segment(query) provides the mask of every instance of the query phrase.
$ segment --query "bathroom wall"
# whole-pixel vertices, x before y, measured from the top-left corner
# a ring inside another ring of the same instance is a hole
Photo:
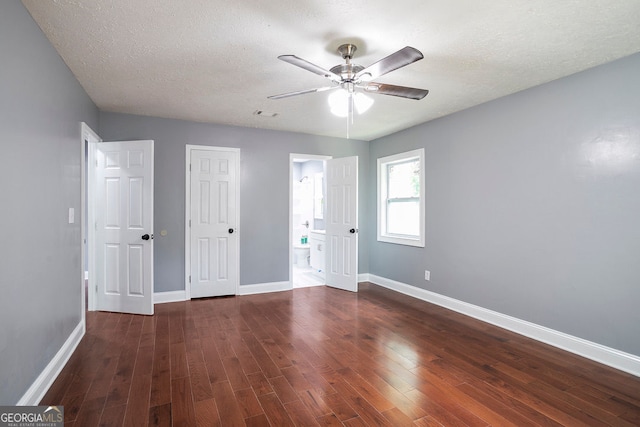
[[[312,160],[302,163],[302,170],[301,172],[302,176],[308,176],[311,184],[312,193],[311,194],[312,198],[315,198],[315,175],[318,173],[323,173],[324,165],[322,161]],[[316,218],[312,211],[311,229],[318,229],[322,230],[325,229],[324,214],[322,219]]]
[[[301,162],[294,162],[295,167],[293,176],[292,189],[292,244],[303,244],[302,239],[305,235],[308,241],[309,230],[313,227],[313,181],[303,171],[305,163]]]

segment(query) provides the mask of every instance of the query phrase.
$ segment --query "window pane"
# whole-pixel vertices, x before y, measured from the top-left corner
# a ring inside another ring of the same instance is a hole
[[[387,198],[391,199],[398,198],[402,198],[419,197],[420,193],[420,180],[419,159],[414,159],[404,162],[391,164],[387,166],[388,189]]]
[[[400,201],[388,202],[387,207],[387,233],[412,236],[419,236],[420,231],[419,210],[419,204],[418,200],[411,200],[409,201]]]

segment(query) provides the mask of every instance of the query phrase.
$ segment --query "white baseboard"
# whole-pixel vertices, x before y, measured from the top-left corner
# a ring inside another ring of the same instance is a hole
[[[82,320],[75,328],[57,353],[17,403],[18,406],[37,406],[40,402],[66,364],[80,342],[84,334],[85,328],[84,322]]]
[[[168,303],[173,302],[178,302],[187,300],[186,295],[186,290],[179,290],[181,291],[176,291],[158,292],[154,293],[153,298],[154,304]]]
[[[290,282],[285,281],[283,282],[278,282],[244,285],[239,286],[239,290],[237,295],[245,295],[275,292],[290,290],[292,289]],[[182,290],[180,291],[176,291],[158,292],[154,293],[154,304],[187,301],[186,291]]]
[[[275,282],[258,284],[244,285],[239,286],[239,291],[238,295],[246,295],[266,293],[273,292],[277,292],[291,290],[293,285],[288,281],[281,282]]]
[[[640,356],[631,354],[605,346],[526,321],[445,296],[413,286],[374,275],[369,274],[368,281],[377,285],[438,305],[497,326],[542,342],[640,377]]]
[[[358,282],[370,282],[370,274],[368,273],[362,273],[358,274]]]

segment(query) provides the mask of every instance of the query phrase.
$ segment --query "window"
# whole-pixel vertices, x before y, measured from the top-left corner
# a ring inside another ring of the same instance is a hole
[[[424,232],[425,224],[424,201],[424,148],[377,159],[378,189],[378,230],[377,237],[379,241],[414,246],[424,247]]]

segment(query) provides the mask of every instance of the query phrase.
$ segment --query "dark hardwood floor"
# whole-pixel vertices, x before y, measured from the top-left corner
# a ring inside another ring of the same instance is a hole
[[[155,317],[96,312],[87,313],[87,335],[40,404],[64,406],[66,426],[269,426],[406,426],[477,426],[583,425],[640,426],[640,378],[627,374],[422,301],[365,283],[357,295],[326,287],[301,288],[288,292],[212,299],[157,305]]]

